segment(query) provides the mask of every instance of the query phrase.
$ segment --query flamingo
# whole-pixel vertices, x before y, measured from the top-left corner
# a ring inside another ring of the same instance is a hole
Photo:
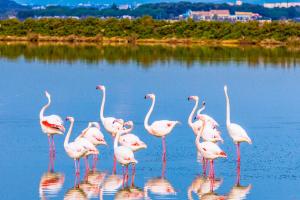
[[[74,125],[74,118],[72,117],[66,117],[66,121],[70,121],[70,126],[67,134],[64,141],[64,148],[68,156],[74,160],[75,170],[76,176],[79,176],[80,172],[79,167],[79,159],[82,157],[86,156],[86,155],[91,153],[93,154],[97,154],[99,153],[95,147],[91,147],[94,146],[87,140],[83,138],[80,138],[79,140],[69,143],[69,139]]]
[[[147,145],[142,141],[141,141],[139,137],[134,134],[130,133],[132,130],[134,125],[132,121],[129,121],[125,123],[129,126],[131,127],[128,129],[127,130],[129,133],[125,134],[120,136],[119,141],[119,143],[123,146],[125,146],[129,148],[134,152],[138,151],[138,150],[147,148]]]
[[[48,135],[49,149],[50,155],[55,155],[55,146],[54,142],[53,135],[58,134],[63,134],[65,131],[65,129],[63,121],[60,116],[56,115],[43,116],[46,109],[50,106],[51,102],[51,98],[50,94],[46,91],[45,90],[45,94],[48,100],[48,103],[42,107],[39,114],[40,124],[43,132]]]
[[[166,150],[165,137],[173,130],[176,125],[180,123],[179,121],[175,121],[165,120],[154,121],[150,126],[149,123],[149,119],[152,112],[154,108],[155,102],[155,98],[156,100],[155,94],[147,94],[145,97],[145,99],[149,99],[149,97],[152,101],[152,104],[147,114],[146,115],[144,122],[145,129],[152,135],[157,136],[155,137],[160,137],[162,138],[163,154],[163,161],[167,160],[166,159]]]
[[[112,117],[104,117],[104,109],[106,97],[106,90],[105,86],[101,85],[99,85],[95,87],[97,88],[95,89],[100,90],[103,92],[102,101],[100,109],[100,118],[103,125],[106,131],[112,135],[112,137],[115,137],[118,131],[123,128],[123,126],[124,120],[120,119],[118,119],[121,123],[115,123],[113,122],[117,119],[116,118]]]
[[[129,147],[125,146],[118,146],[120,135],[121,135],[127,132],[127,130],[121,130],[120,132],[119,130],[115,138],[114,143],[114,154],[117,161],[118,162],[123,166],[123,172],[124,170],[124,166],[126,166],[126,181],[128,177],[128,165],[131,164],[136,165],[138,161],[135,159],[133,151]],[[115,120],[115,122],[119,121],[120,120]]]
[[[86,139],[96,147],[96,146],[101,145],[107,145],[106,141],[105,141],[103,133],[100,130],[100,126],[98,122],[89,122],[88,127],[82,131],[82,133],[77,137],[75,141],[76,141],[81,138],[85,138]],[[97,155],[94,154],[93,156],[94,161],[94,165],[93,168],[97,167],[96,166],[96,162],[98,158]]]
[[[225,152],[221,150],[219,146],[216,144],[215,143],[206,141],[201,143],[199,142],[200,138],[200,134],[202,133],[204,129],[206,124],[204,119],[203,118],[199,118],[202,120],[203,124],[200,131],[199,131],[195,140],[195,143],[198,151],[200,152],[204,159],[209,160],[210,162],[210,178],[214,179],[214,165],[213,161],[217,158],[226,158],[227,156]]]
[[[193,117],[198,106],[199,101],[199,97],[197,96],[189,96],[188,99],[188,101],[193,100],[195,101],[195,104],[189,116],[188,121],[189,126],[191,127],[195,135],[197,135],[198,127],[199,129],[202,125],[202,121],[200,120],[198,120],[193,122]]]
[[[240,143],[245,142],[252,144],[252,141],[245,130],[239,125],[234,123],[231,123],[230,118],[230,103],[228,94],[227,90],[227,86],[225,84],[224,89],[226,100],[226,124],[227,130],[234,143],[236,144],[237,152],[237,161],[240,162]]]

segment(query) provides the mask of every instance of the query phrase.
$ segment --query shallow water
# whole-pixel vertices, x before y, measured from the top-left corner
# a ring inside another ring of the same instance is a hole
[[[78,189],[73,187],[75,179],[73,162],[66,154],[63,147],[64,136],[56,136],[56,158],[54,164],[54,172],[48,173],[49,162],[47,137],[41,131],[38,118],[39,109],[47,102],[43,92],[47,89],[51,93],[53,102],[46,114],[56,113],[64,117],[68,115],[75,117],[75,125],[71,140],[85,128],[88,122],[98,120],[101,95],[94,87],[99,84],[106,85],[108,95],[104,114],[135,121],[134,132],[148,144],[148,148],[136,153],[136,158],[139,162],[136,169],[135,188],[129,188],[137,197],[147,194],[152,199],[197,199],[196,190],[202,199],[218,197],[232,199],[233,192],[242,191],[247,194],[245,199],[299,199],[300,167],[299,157],[300,131],[300,90],[298,86],[300,78],[299,50],[292,50],[284,48],[266,49],[252,47],[246,48],[222,47],[138,47],[52,46],[8,45],[0,44],[0,122],[1,148],[0,155],[1,199],[17,199],[21,196],[25,199],[72,199],[85,199],[89,198],[118,199],[130,190],[122,187],[122,168],[118,166],[117,175],[111,175],[113,148],[111,137],[101,128],[110,146],[100,148],[101,153],[96,172],[88,174],[89,184],[84,182],[84,165],[81,161],[81,183]],[[228,154],[228,159],[218,159],[215,165],[216,177],[214,194],[207,192],[207,180],[202,176],[202,166],[198,163],[194,142],[194,134],[187,124],[187,118],[194,104],[186,100],[189,95],[197,95],[207,103],[206,112],[215,118],[219,123],[225,143],[219,146]],[[148,92],[154,92],[158,99],[151,120],[164,119],[178,120],[182,122],[167,138],[167,160],[163,177],[162,178],[161,140],[148,134],[143,127],[144,117],[151,103],[143,98]],[[235,148],[227,133],[225,125],[225,99],[223,89],[224,84],[228,84],[232,111],[232,121],[241,124],[247,131],[253,141],[252,145],[242,144],[241,177],[240,183],[245,188],[236,188],[236,161]],[[41,180],[55,183],[51,188],[40,187]],[[163,194],[158,191],[163,185],[167,188]],[[102,185],[100,195],[97,183]],[[108,187],[113,182],[115,187]]]

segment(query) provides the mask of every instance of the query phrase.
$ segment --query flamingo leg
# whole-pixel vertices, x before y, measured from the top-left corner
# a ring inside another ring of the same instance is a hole
[[[126,167],[126,184],[128,181],[129,176],[128,169],[128,164]]]
[[[163,153],[162,160],[165,161],[166,161],[166,148],[165,135],[164,137],[163,135],[162,140]]]
[[[240,143],[238,143],[236,144],[237,152],[237,162],[240,162]]]
[[[116,158],[114,154],[113,161],[113,174],[116,174]]]
[[[123,180],[123,182],[122,185],[124,189],[125,177],[124,166],[122,166]]]
[[[86,172],[90,171],[89,170],[89,165],[88,156],[87,156],[84,158],[85,160]]]
[[[56,152],[55,149],[55,145],[53,135],[51,135],[52,145],[53,158],[54,157],[55,157]]]
[[[203,175],[206,176],[206,160],[203,156],[202,161],[202,167]]]
[[[240,185],[240,162],[238,162],[237,167],[237,175],[236,184],[237,186]]]
[[[52,144],[50,135],[48,135],[49,151],[49,157],[52,157]]]
[[[134,186],[134,182],[136,170],[135,165],[134,163],[132,166],[132,180],[131,185]]]
[[[96,168],[98,157],[97,155],[93,155],[93,166],[92,167],[94,172],[96,169]]]

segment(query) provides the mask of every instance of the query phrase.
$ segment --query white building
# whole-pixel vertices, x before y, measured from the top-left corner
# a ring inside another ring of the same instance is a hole
[[[286,8],[300,6],[300,2],[279,2],[277,3],[265,3],[262,5],[266,8]]]

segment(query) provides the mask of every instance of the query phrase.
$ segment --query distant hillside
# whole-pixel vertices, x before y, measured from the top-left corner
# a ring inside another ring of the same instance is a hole
[[[0,0],[0,10],[4,10],[15,9],[19,9],[23,8],[23,6],[19,4],[14,1],[8,0]]]

